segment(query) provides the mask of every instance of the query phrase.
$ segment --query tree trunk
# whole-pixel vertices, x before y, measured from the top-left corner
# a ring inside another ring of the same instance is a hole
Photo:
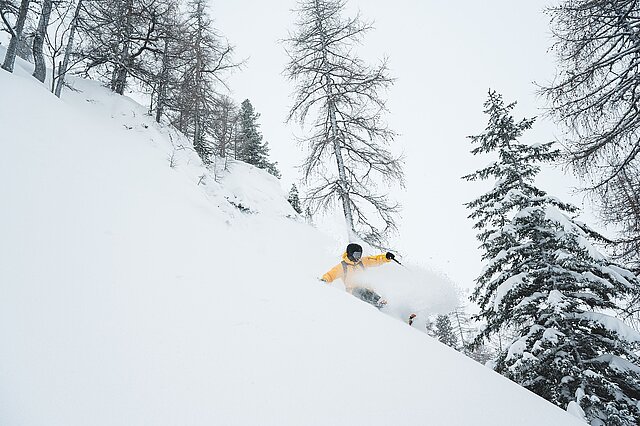
[[[32,48],[33,46],[33,53],[35,65],[33,76],[44,84],[46,76],[46,67],[43,49],[44,42],[52,8],[52,0],[43,0],[42,9],[37,29],[34,38]]]
[[[160,76],[158,90],[158,97],[156,105],[156,115],[155,119],[157,123],[160,123],[164,109],[164,107],[166,100],[166,92],[168,76],[168,64],[169,60],[168,55],[168,50],[169,42],[165,39],[162,61],[162,70]]]
[[[22,35],[25,22],[27,17],[30,0],[22,0],[21,3],[15,29],[6,52],[6,54],[2,68],[9,72],[13,72],[18,44]]]
[[[202,3],[199,1],[197,12],[198,25],[194,51],[196,55],[195,82],[195,87],[196,95],[194,99],[195,104],[194,117],[194,148],[198,147],[203,148],[202,144],[201,117],[201,105],[200,98],[203,92],[202,71],[202,49],[201,42],[203,29],[202,16]],[[204,163],[206,164],[206,156],[203,150],[200,154]]]
[[[200,124],[201,114],[200,107],[201,85],[201,64],[199,46],[196,46],[197,52],[195,80],[195,85],[196,95],[194,98],[194,132],[193,141],[194,147],[198,147],[201,140],[201,134]]]
[[[126,87],[126,83],[128,75],[129,55],[129,41],[126,41],[121,54],[121,58],[119,63],[114,74],[114,78],[112,84],[112,90],[118,94],[123,95]]]
[[[462,344],[463,352],[467,354],[467,346],[464,338],[464,334],[462,328],[459,315],[459,313],[456,309],[455,314],[458,326],[460,337]]]
[[[331,136],[333,143],[334,153],[336,157],[339,178],[340,196],[346,221],[350,235],[350,237],[354,237],[356,233],[354,228],[350,197],[348,190],[347,176],[346,173],[337,126],[335,107],[332,97],[332,86],[328,77],[326,77],[327,81],[327,95],[329,99],[328,104],[331,129]]]
[[[350,239],[356,236],[355,232],[347,179],[341,147],[337,123],[335,103],[333,97],[333,83],[326,69],[324,74],[325,84],[325,90],[327,97],[328,110],[330,121],[330,136],[332,141],[338,169],[339,185],[339,191]],[[322,16],[319,2],[316,0],[315,4],[318,26],[322,40],[322,52],[324,59],[324,64],[328,63],[327,59],[326,36],[323,29]]]
[[[132,24],[133,5],[132,0],[127,0],[123,18],[124,22],[123,32],[121,33],[123,44],[123,46],[118,59],[118,62],[115,68],[112,76],[111,89],[122,96],[126,87],[126,83],[131,60],[130,55],[130,51],[131,37],[133,33]]]
[[[73,19],[70,25],[70,32],[69,37],[65,51],[63,62],[59,70],[55,91],[55,95],[60,99],[62,88],[64,84],[65,77],[68,70],[69,62],[73,46],[75,34],[78,24],[79,16],[81,9],[83,0],[79,0],[75,10]]]

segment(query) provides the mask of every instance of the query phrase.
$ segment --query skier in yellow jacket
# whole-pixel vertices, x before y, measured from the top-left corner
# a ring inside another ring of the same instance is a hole
[[[362,246],[352,243],[347,246],[346,252],[342,256],[342,262],[334,267],[322,276],[321,281],[329,283],[341,277],[348,292],[362,300],[375,306],[380,310],[387,302],[381,296],[374,291],[359,284],[357,278],[358,273],[368,267],[381,265],[389,262],[395,259],[395,255],[390,252],[374,256],[370,256],[362,257]]]

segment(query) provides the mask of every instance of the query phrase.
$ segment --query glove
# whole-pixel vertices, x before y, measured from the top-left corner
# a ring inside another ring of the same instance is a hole
[[[395,259],[395,255],[393,253],[389,252],[387,252],[386,255],[386,259],[390,260],[394,260]]]

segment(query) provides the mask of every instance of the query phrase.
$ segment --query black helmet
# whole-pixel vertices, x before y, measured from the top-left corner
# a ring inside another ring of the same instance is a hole
[[[363,250],[361,246],[359,244],[353,243],[349,243],[346,249],[347,256],[351,261],[356,262],[360,261],[362,254]]]

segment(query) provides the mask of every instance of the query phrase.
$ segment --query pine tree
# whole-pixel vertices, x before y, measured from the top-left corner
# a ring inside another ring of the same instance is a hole
[[[289,194],[288,201],[296,212],[299,214],[302,214],[302,209],[300,203],[298,190],[295,184],[292,184],[291,190],[290,190]]]
[[[500,95],[490,92],[485,111],[489,116],[489,124],[482,134],[471,137],[474,154],[497,153],[499,160],[464,178],[468,180],[495,178],[494,189],[466,205],[471,209],[487,265],[478,279],[472,298],[480,307],[478,318],[486,322],[478,342],[508,327],[515,331],[517,338],[507,343],[498,355],[495,365],[497,371],[564,409],[570,404],[581,409],[589,421],[611,425],[636,425],[640,420],[640,361],[633,348],[640,340],[640,335],[610,314],[618,310],[619,298],[637,293],[640,280],[633,273],[609,261],[589,242],[598,234],[570,217],[578,208],[548,195],[533,184],[541,162],[553,161],[559,154],[550,143],[526,145],[518,141],[523,132],[531,128],[533,121],[525,119],[516,123],[510,113],[515,104],[505,105]]]
[[[259,130],[260,126],[258,122],[260,114],[256,112],[250,101],[247,98],[241,105],[238,117],[238,131],[237,138],[236,159],[240,160],[266,170],[276,177],[281,177],[277,167],[277,163],[271,163],[268,159],[269,150],[268,143],[263,141],[263,137]]]
[[[448,315],[438,315],[436,319],[436,328],[435,332],[437,337],[439,341],[453,348],[457,349],[458,345],[458,341],[451,323],[451,321]]]

